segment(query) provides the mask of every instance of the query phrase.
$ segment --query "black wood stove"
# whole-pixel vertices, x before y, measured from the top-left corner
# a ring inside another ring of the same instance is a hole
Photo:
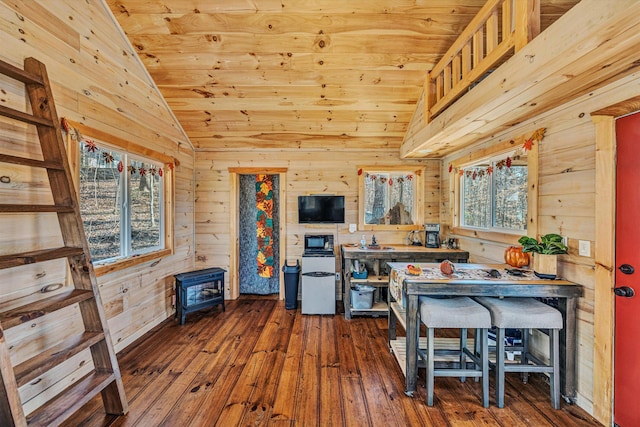
[[[186,314],[192,312],[220,304],[225,311],[224,300],[224,274],[226,270],[219,268],[210,268],[174,275],[176,282],[176,317],[180,319],[181,326],[185,323]]]

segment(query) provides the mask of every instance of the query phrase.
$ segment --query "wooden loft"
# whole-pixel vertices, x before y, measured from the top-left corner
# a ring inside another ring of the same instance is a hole
[[[640,11],[640,3],[632,0],[623,0],[612,3],[592,0],[584,0],[571,9],[537,37],[523,47],[471,89],[451,104],[456,95],[449,95],[437,85],[439,69],[463,70],[468,61],[451,50],[443,57],[444,67],[439,63],[430,74],[402,144],[401,158],[440,158],[484,138],[505,130],[527,119],[564,104],[573,99],[635,71],[640,67],[637,57],[637,46],[640,41],[640,25],[635,18]],[[471,33],[480,26],[475,18],[453,46],[465,46]],[[479,71],[459,80],[470,88],[475,81]],[[441,85],[448,86],[448,92],[459,91],[451,80],[442,81]],[[495,13],[485,14],[493,22],[488,28],[496,27]],[[438,94],[444,95],[438,103],[433,87]],[[491,1],[487,4],[497,7],[498,2]],[[441,111],[440,106],[450,105]]]
[[[522,48],[540,33],[540,4],[538,0],[489,0],[478,13],[437,64],[428,74],[424,87],[425,101],[424,112],[427,123],[466,92],[495,66]]]

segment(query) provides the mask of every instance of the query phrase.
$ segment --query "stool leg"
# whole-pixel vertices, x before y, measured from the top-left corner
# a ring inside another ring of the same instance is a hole
[[[499,408],[504,408],[504,398],[505,376],[504,368],[505,366],[505,331],[502,327],[497,329],[496,346],[496,401]]]
[[[522,339],[522,345],[523,349],[521,353],[521,365],[528,365],[529,343],[530,329],[521,329]],[[522,380],[525,385],[528,381],[528,372],[522,372]]]
[[[426,364],[426,400],[428,406],[433,406],[434,384],[434,328],[427,328],[427,341]]]
[[[559,329],[552,329],[550,332],[550,363],[553,369],[550,375],[550,384],[552,405],[554,409],[560,409],[560,388],[559,365]]]
[[[476,342],[480,340],[480,349],[479,356],[481,357],[482,369],[482,379],[483,407],[488,408],[489,406],[489,374],[488,351],[488,329],[481,329],[476,331],[476,337],[475,335]]]
[[[477,357],[482,357],[482,349],[480,345],[480,344],[486,337],[483,338],[482,331],[482,329],[475,328],[474,343],[474,349],[473,354]],[[476,369],[482,369],[482,365],[478,365],[476,364],[474,365]],[[477,382],[481,379],[479,377],[475,377],[475,382]]]
[[[466,347],[467,335],[467,328],[461,328],[460,331],[460,341],[459,346],[460,352],[459,359],[460,365],[460,369],[466,369],[466,355],[464,351]],[[466,378],[467,377],[461,376],[463,377],[460,377],[461,382],[465,382]]]

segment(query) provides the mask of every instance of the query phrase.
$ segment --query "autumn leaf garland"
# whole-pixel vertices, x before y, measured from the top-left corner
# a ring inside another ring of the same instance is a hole
[[[495,165],[498,169],[511,168],[513,160],[518,158],[524,152],[530,151],[534,145],[534,141],[539,143],[543,139],[546,129],[547,128],[539,128],[528,138],[526,138],[522,146],[517,148],[514,154],[509,156],[495,163]],[[470,177],[474,180],[479,177],[483,177],[485,175],[491,175],[495,169],[490,165],[484,169],[480,169],[476,167],[466,171],[462,168],[456,168],[451,164],[449,164],[448,170],[450,174],[455,171],[459,176],[465,176]]]

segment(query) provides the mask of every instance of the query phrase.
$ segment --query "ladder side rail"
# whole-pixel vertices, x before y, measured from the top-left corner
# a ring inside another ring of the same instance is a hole
[[[55,204],[75,207],[72,213],[61,212],[57,213],[64,243],[68,246],[83,247],[85,254],[68,258],[74,285],[77,289],[93,290],[94,299],[79,303],[82,317],[87,331],[103,331],[105,336],[104,340],[91,347],[91,351],[96,371],[112,372],[117,380],[102,391],[104,407],[108,414],[123,414],[128,411],[128,407],[118,363],[106,320],[94,270],[90,258],[90,252],[82,224],[82,220],[68,160],[56,111],[46,69],[43,63],[33,58],[25,58],[25,71],[41,76],[45,85],[26,84],[34,115],[51,120],[54,124],[54,128],[37,126],[44,161],[59,162],[64,166],[63,170],[47,170]]]
[[[18,388],[10,358],[9,351],[1,324],[0,326],[0,379],[2,380],[0,383],[0,425],[10,427],[26,427],[26,422],[22,404],[18,391]]]

